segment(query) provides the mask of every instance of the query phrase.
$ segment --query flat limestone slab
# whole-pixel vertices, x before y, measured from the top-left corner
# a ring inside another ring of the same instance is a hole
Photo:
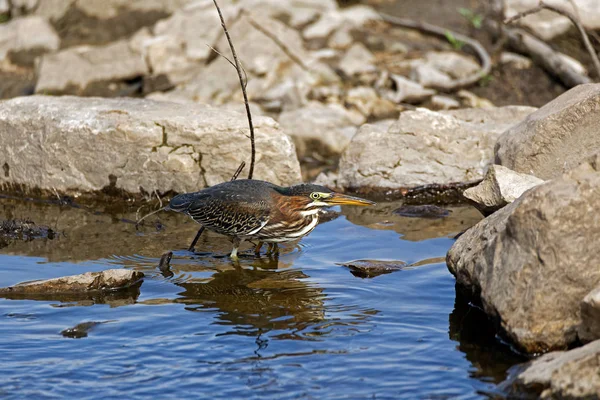
[[[173,192],[191,192],[228,180],[243,160],[247,162],[246,175],[250,160],[250,144],[246,115],[235,111],[198,104],[180,104],[143,99],[30,96],[0,102],[0,177],[0,186],[15,185],[69,193],[93,192],[108,187],[123,189],[131,193]],[[293,142],[279,127],[273,119],[266,117],[254,117],[257,153],[254,178],[286,185],[301,181],[300,169]]]
[[[4,288],[0,288],[0,296],[4,294],[44,294],[67,293],[114,290],[126,288],[138,282],[144,275],[142,272],[123,269],[112,269],[99,272],[93,272],[45,280],[40,280],[21,283],[16,285]]]

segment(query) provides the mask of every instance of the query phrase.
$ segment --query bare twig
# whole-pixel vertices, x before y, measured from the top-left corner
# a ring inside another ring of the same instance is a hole
[[[154,191],[154,192],[159,202],[159,205],[162,210],[163,206],[162,200],[159,195],[157,190]]]
[[[488,75],[491,71],[491,60],[489,54],[481,44],[476,40],[465,35],[450,31],[441,27],[423,22],[409,19],[396,17],[387,14],[379,13],[383,20],[391,24],[405,28],[413,29],[435,36],[446,38],[451,35],[458,41],[462,42],[473,50],[479,59],[481,67],[477,72],[465,78],[446,83],[440,83],[428,86],[432,88],[441,91],[452,91],[470,86],[476,83],[482,78]]]
[[[228,30],[227,29],[223,15],[219,6],[216,0],[212,0],[218,12],[222,27],[230,47],[243,94],[247,114],[250,132],[251,148],[251,162],[248,175],[248,179],[252,179],[255,161],[255,145],[254,130],[248,98],[242,75],[241,67],[236,54],[235,49]]]
[[[600,80],[600,61],[592,45],[591,44],[588,36],[578,17],[569,11],[547,4],[542,0],[540,0],[539,5],[535,7],[517,14],[505,21],[505,24],[510,24],[524,17],[538,12],[545,9],[566,17],[576,26],[582,38],[585,47],[592,59],[598,77]]]
[[[502,31],[507,39],[508,46],[514,51],[529,56],[537,64],[549,73],[557,78],[567,87],[570,88],[581,84],[590,83],[591,79],[587,76],[582,74],[565,61],[563,54],[555,51],[547,44],[541,40],[521,29],[510,29],[493,21],[489,20],[486,23],[486,29],[497,34]]]
[[[136,214],[136,224],[135,222],[136,229],[137,229],[140,223],[146,218],[166,209],[166,207],[163,207],[147,214],[140,219],[137,219],[137,211]],[[138,210],[139,212],[139,209]]]
[[[206,46],[208,47],[214,52],[218,55],[222,57],[227,61],[236,69],[236,65],[227,57],[221,53],[216,49],[207,43]],[[244,80],[243,84],[244,88],[246,88],[248,83],[248,77],[245,69],[242,64],[241,68],[244,74]]]
[[[246,164],[242,160],[242,162],[235,172],[230,180],[231,181],[232,181],[236,180],[244,168]]]
[[[310,70],[308,66],[298,57],[290,50],[289,46],[270,31],[264,28],[261,24],[256,21],[248,14],[248,20],[253,27],[271,39],[290,59],[300,66],[303,70],[308,71]]]

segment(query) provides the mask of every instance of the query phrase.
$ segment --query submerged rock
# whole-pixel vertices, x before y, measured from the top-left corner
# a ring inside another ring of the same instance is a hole
[[[511,203],[523,194],[527,190],[544,182],[544,181],[531,175],[517,173],[505,167],[497,165],[491,165],[488,170],[482,182],[478,185],[474,187],[466,189],[463,193],[464,197],[469,200],[485,215],[490,214]]]
[[[446,209],[433,205],[404,205],[394,210],[393,213],[400,216],[412,218],[441,218],[449,216],[451,214],[451,210]]]
[[[0,248],[4,247],[13,240],[30,240],[38,238],[43,238],[54,239],[56,236],[56,232],[48,226],[40,225],[35,224],[33,221],[27,220],[17,220],[14,219],[10,220],[4,220],[0,221]]]
[[[513,375],[499,387],[510,396],[517,398],[562,399],[597,399],[600,391],[600,340],[597,340],[582,347],[567,351],[558,351],[546,354],[525,365],[513,368]]]
[[[495,148],[495,155],[496,163],[521,173],[531,174],[542,179],[552,179],[575,167],[588,157],[597,152],[600,147],[600,91],[600,84],[584,84],[576,87],[558,97],[530,115],[519,124],[511,128],[499,138]]]
[[[447,255],[448,268],[456,278],[458,283],[480,299],[487,314],[495,319],[503,332],[520,348],[528,352],[542,352],[555,349],[563,349],[577,342],[578,328],[582,322],[580,306],[582,299],[594,288],[600,284],[600,269],[591,267],[600,264],[600,255],[592,250],[600,239],[600,214],[592,211],[600,208],[600,167],[597,157],[562,177],[548,182],[531,189],[511,204],[491,215],[460,236]]]
[[[110,321],[88,321],[90,322],[85,322],[78,324],[75,326],[61,331],[61,336],[69,338],[75,338],[77,339],[87,337],[90,330],[101,324],[106,323]]]
[[[69,97],[29,96],[6,101],[0,109],[0,148],[6,150],[0,154],[0,165],[8,165],[8,173],[0,175],[0,184],[24,185],[28,187],[74,193],[98,191],[106,187],[124,190],[131,193],[150,193],[154,191],[190,192],[228,180],[241,162],[250,160],[250,145],[247,135],[247,120],[245,114],[197,104],[179,104],[139,99],[109,99]],[[265,117],[254,117],[257,152],[255,178],[286,185],[301,181],[299,165],[291,139],[281,131],[272,119]]]
[[[517,123],[534,110],[530,107],[509,106],[491,109],[469,109],[435,112],[424,109],[402,112],[397,122],[388,129],[371,125],[363,125],[354,137],[342,155],[339,166],[339,175],[333,185],[342,188],[356,188],[367,187],[392,189],[437,183],[442,184],[471,181],[481,179],[493,155],[493,148],[497,137],[508,128]]]
[[[109,291],[127,288],[135,284],[145,276],[142,272],[123,269],[112,269],[99,272],[90,272],[83,274],[45,280],[26,282],[4,288],[0,288],[0,296],[7,294],[11,295],[16,294],[32,295],[39,294],[57,294],[74,293],[96,291]]]
[[[362,278],[372,278],[384,274],[388,274],[397,271],[403,270],[408,264],[403,261],[392,261],[370,260],[357,260],[338,264],[348,268],[353,275]]]

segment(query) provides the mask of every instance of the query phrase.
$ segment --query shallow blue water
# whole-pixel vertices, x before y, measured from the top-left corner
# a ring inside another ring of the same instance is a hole
[[[134,215],[101,213],[0,199],[0,218],[30,218],[63,232],[56,240],[15,241],[0,250],[0,287],[30,280],[115,268],[134,268],[147,273],[140,289],[108,298],[82,299],[56,299],[45,301],[0,299],[0,398],[79,398],[83,399],[140,398],[345,398],[479,398],[495,391],[495,384],[504,378],[506,368],[520,360],[494,338],[480,311],[456,296],[454,282],[443,261],[454,235],[476,222],[479,217],[474,210],[455,208],[451,216],[442,220],[409,219],[392,214],[394,203],[368,210],[344,209],[338,218],[319,225],[311,235],[284,248],[278,260],[244,254],[237,269],[225,256],[231,244],[217,235],[207,235],[198,243],[196,256],[184,250],[198,226],[183,218],[169,215],[160,216],[165,228],[157,231],[152,223],[139,232],[119,219]],[[398,260],[419,265],[370,279],[356,277],[345,267],[335,264],[357,259]],[[99,322],[82,339],[65,338],[60,332],[88,320]],[[172,277],[162,276],[156,267],[162,252],[173,250]]]

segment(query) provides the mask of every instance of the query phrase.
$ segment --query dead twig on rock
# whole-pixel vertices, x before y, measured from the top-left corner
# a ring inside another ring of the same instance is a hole
[[[551,75],[555,77],[569,88],[582,84],[591,83],[591,79],[577,70],[564,59],[565,55],[552,49],[550,46],[541,40],[521,29],[510,29],[495,22],[491,21],[486,21],[485,27],[496,34],[502,33],[507,40],[508,47],[517,52],[528,56],[538,65]]]
[[[430,85],[430,88],[446,92],[453,91],[470,86],[476,83],[484,77],[490,74],[492,65],[490,56],[481,43],[474,39],[465,35],[460,34],[438,26],[427,23],[380,13],[380,15],[384,21],[396,26],[412,29],[431,35],[437,36],[445,39],[451,37],[469,47],[474,51],[480,62],[481,68],[475,73],[465,78],[442,84]]]
[[[222,27],[230,47],[241,87],[244,99],[246,111],[248,119],[250,133],[251,147],[251,161],[248,175],[248,179],[252,179],[255,161],[255,139],[254,130],[250,108],[247,93],[242,74],[242,70],[232,41],[228,30],[226,26],[224,18],[220,8],[216,0],[212,0],[218,12]]]
[[[537,13],[543,10],[548,10],[568,18],[575,25],[581,36],[585,47],[592,59],[598,78],[600,78],[600,61],[590,41],[585,29],[576,15],[566,10],[546,3],[542,0],[541,0],[537,6],[519,13],[504,21],[504,24],[509,25],[529,15]]]

